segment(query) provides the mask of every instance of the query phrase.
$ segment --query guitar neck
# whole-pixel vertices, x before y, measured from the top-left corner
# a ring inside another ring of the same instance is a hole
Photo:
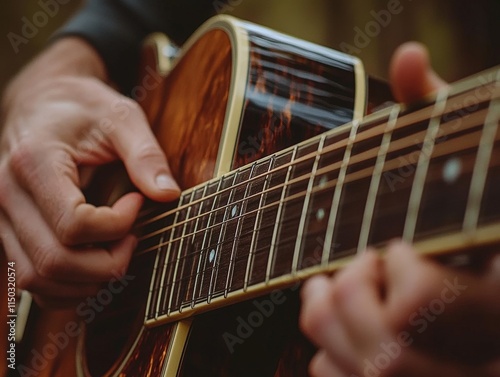
[[[245,293],[268,291],[283,285],[290,284],[319,270],[328,271],[340,266],[369,245],[382,246],[397,236],[409,242],[424,242],[435,237],[456,234],[486,242],[493,242],[497,238],[500,203],[495,196],[496,188],[500,187],[500,134],[498,125],[500,116],[500,70],[496,69],[482,74],[436,94],[434,98],[411,109],[403,109],[397,105],[299,144],[184,192],[176,209],[144,221],[139,252],[158,252],[147,310],[147,323],[154,324],[184,315],[199,307]],[[453,246],[452,242],[433,251],[438,252]]]

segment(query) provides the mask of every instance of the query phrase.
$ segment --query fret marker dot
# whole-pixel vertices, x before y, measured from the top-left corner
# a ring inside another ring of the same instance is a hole
[[[213,249],[210,251],[209,258],[209,262],[212,263],[215,259],[216,252],[215,249]]]
[[[324,209],[319,209],[316,214],[316,218],[318,221],[322,221],[324,219],[326,214]]]
[[[451,184],[455,183],[460,176],[462,171],[462,163],[460,159],[458,158],[450,158],[445,164],[443,168],[443,179],[446,183]]]
[[[238,207],[235,205],[232,209],[231,213],[231,217],[233,218],[237,215]]]
[[[327,185],[328,181],[328,177],[325,175],[324,177],[323,175],[319,182],[319,188],[323,188]]]

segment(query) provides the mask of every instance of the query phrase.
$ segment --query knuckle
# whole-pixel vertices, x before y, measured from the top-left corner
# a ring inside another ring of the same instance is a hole
[[[135,125],[136,122],[121,122],[125,120],[132,118],[137,120],[138,119],[142,122],[146,123],[146,117],[140,105],[135,101],[127,97],[121,96],[114,99],[112,107],[114,117],[126,126],[130,126]]]
[[[140,105],[134,100],[130,98],[126,97],[122,97],[121,100],[123,104],[133,112],[137,114],[143,115],[143,111]]]
[[[46,244],[42,244],[37,246],[34,252],[33,264],[36,271],[41,277],[48,278],[55,276],[59,272],[63,266],[62,262],[58,256],[58,251],[56,245]]]
[[[12,148],[10,152],[9,165],[11,169],[15,174],[19,174],[24,175],[29,171],[33,170],[34,164],[36,160],[35,155],[35,151],[37,147],[38,143],[30,137],[24,137]]]
[[[165,162],[165,157],[163,153],[158,146],[153,140],[149,140],[141,143],[135,150],[135,158],[140,161],[148,161],[154,163],[154,162],[161,163]]]
[[[67,246],[76,244],[79,240],[79,236],[83,227],[74,219],[70,219],[66,216],[62,215],[56,222],[55,227],[55,232],[59,240],[62,244]]]
[[[83,225],[79,223],[76,219],[67,221],[59,220],[56,225],[55,230],[58,239],[63,245],[68,246],[74,246],[81,243],[82,239],[83,229]]]

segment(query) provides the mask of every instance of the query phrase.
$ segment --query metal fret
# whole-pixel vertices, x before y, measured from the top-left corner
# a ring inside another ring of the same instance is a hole
[[[216,195],[213,200],[206,226],[204,233],[202,244],[200,250],[200,256],[199,260],[203,261],[204,259],[205,263],[208,259],[206,254],[209,254],[210,252],[208,249],[209,244],[207,245],[210,241],[208,234],[210,230],[210,238],[213,230],[210,225],[212,220],[215,216],[214,213],[218,197]],[[206,271],[206,262],[200,272],[200,284],[198,292],[199,292],[201,297],[203,286],[203,282]],[[224,177],[221,177],[218,181],[217,187],[215,193],[219,192],[221,188]]]
[[[241,201],[240,215],[238,218],[237,224],[234,237],[231,248],[231,254],[226,281],[224,289],[224,297],[226,298],[230,290],[230,286],[233,277],[235,264],[235,253],[237,250],[237,242],[242,229],[242,226],[246,205],[245,199],[247,198],[249,190],[250,184],[247,184]],[[253,170],[251,170],[249,175],[249,179],[251,179]]]
[[[161,252],[163,248],[162,246],[164,242],[164,233],[162,233],[159,243],[160,246],[158,248],[153,270],[147,302],[146,307],[147,308],[146,319],[153,318],[157,318],[158,309],[156,305],[156,309],[149,307],[154,304],[152,303],[153,299],[152,295],[159,295],[155,291],[154,287],[156,282],[161,256]],[[160,301],[157,296],[153,300]],[[161,289],[161,283],[159,287]]]
[[[148,247],[157,252],[147,301],[146,326],[155,326],[186,318],[245,299],[247,295],[260,295],[320,271],[329,273],[342,267],[348,260],[331,261],[333,256],[345,256],[351,251],[361,252],[377,238],[377,245],[404,234],[406,239],[418,241],[424,251],[430,253],[448,251],[451,244],[467,243],[471,234],[476,237],[478,246],[495,238],[499,209],[494,191],[498,185],[498,151],[500,107],[497,88],[485,87],[481,93],[493,90],[494,100],[481,99],[478,113],[460,98],[459,109],[449,93],[440,92],[434,105],[400,114],[400,106],[394,107],[375,120],[370,116],[361,124],[356,122],[316,138],[313,145],[305,143],[286,150],[287,161],[282,169],[265,164],[271,160],[278,166],[280,154],[260,160],[235,172],[252,176],[255,169],[259,171],[255,180],[225,175],[226,183],[235,182],[239,188],[237,192],[227,191],[222,199],[215,199],[210,190],[218,190],[223,182],[214,179],[198,189],[197,195],[209,196],[196,208],[197,200],[187,195],[180,200],[190,203],[189,207],[166,215],[176,218],[170,235],[157,230]],[[434,223],[423,215],[426,210],[444,202],[440,197],[451,197],[446,205],[461,203],[452,224],[445,215]],[[445,178],[447,157],[462,159],[460,177],[451,183]],[[215,269],[203,268],[208,262],[209,246],[218,238],[219,251]],[[304,244],[310,233],[312,246],[317,246],[314,263],[303,263],[306,254]],[[391,174],[401,168],[412,168],[400,174],[401,181],[389,182],[386,190],[383,181],[386,172]],[[340,236],[354,222],[355,230],[347,247]],[[397,218],[397,234],[391,229],[377,232],[378,224],[383,228],[393,218]],[[288,258],[286,267],[295,277],[276,269],[277,260]],[[180,256],[187,250],[196,250],[202,253],[198,261],[191,257]],[[197,272],[186,291],[183,271],[192,273]],[[412,155],[418,156],[417,164],[401,165],[401,160]],[[427,232],[436,222],[444,224],[434,233]],[[464,121],[457,130],[452,122],[460,116]],[[311,147],[303,160],[301,153],[305,145]],[[353,217],[344,217],[353,207],[357,211]],[[322,151],[322,159],[313,154],[316,149]],[[206,297],[213,305],[203,306]],[[209,213],[210,208],[219,208],[213,215]],[[308,221],[315,213],[317,221]],[[185,243],[197,244],[186,249]],[[449,233],[450,224],[454,225],[453,233]],[[312,176],[304,174],[312,168]],[[442,229],[447,232],[441,241]],[[282,226],[286,220],[293,225]],[[419,143],[411,142],[417,136]],[[300,174],[294,169],[301,166]],[[459,191],[460,195],[448,195]],[[437,243],[434,234],[440,236]]]
[[[197,217],[193,233],[192,234],[192,240],[191,242],[194,246],[195,242],[195,239],[197,235],[197,231],[199,224],[200,220],[202,217],[203,206],[204,202],[200,201],[200,206],[198,210]],[[192,301],[191,307],[194,307],[195,301],[196,288],[197,288],[198,281],[201,271],[200,272],[201,267],[202,259],[201,256],[198,260],[198,264],[196,272],[196,275],[194,283]],[[203,192],[201,196],[202,198],[205,197],[207,191],[208,185],[204,185]]]
[[[488,170],[495,141],[496,134],[498,130],[498,124],[500,116],[500,100],[497,99],[490,102],[488,112],[483,129],[479,145],[471,182],[469,194],[463,226],[463,230],[468,233],[474,232],[477,228],[484,189],[487,177]],[[500,79],[500,71],[498,72],[496,85],[498,88]]]
[[[298,147],[299,146],[295,146],[292,153],[290,166],[288,167],[287,172],[283,186],[281,195],[278,207],[276,217],[276,221],[273,230],[267,264],[266,271],[265,281],[268,282],[270,278],[272,262],[275,253],[277,237],[278,237],[278,231],[280,224],[281,215],[283,207],[283,203],[286,195],[287,185],[292,170],[294,165],[293,162],[297,153]]]
[[[174,274],[172,278],[171,292],[170,298],[168,304],[167,315],[170,315],[171,312],[177,308],[173,308],[173,301],[174,293],[176,286],[178,272],[179,268],[179,264],[181,259],[182,247],[185,240],[186,229],[188,224],[191,222],[187,221],[184,224],[182,231],[182,234],[179,247],[179,253],[176,259]],[[208,189],[209,185],[205,185],[203,189],[203,193],[202,198],[204,198]],[[203,201],[201,201],[200,206],[200,212],[203,206]],[[183,276],[181,276],[178,281],[180,284]],[[188,217],[186,215],[186,220]],[[198,217],[197,221],[200,219]],[[179,301],[179,306],[181,304]],[[193,195],[194,197],[194,192]]]
[[[207,298],[207,303],[211,302],[214,292],[215,282],[217,278],[219,270],[219,264],[221,257],[222,250],[220,249],[226,232],[228,219],[227,218],[228,212],[229,214],[231,210],[229,205],[234,195],[234,191],[231,189],[228,199],[227,203],[224,204],[225,208],[224,214],[219,235],[217,242],[217,249],[215,258],[213,262],[214,264],[211,275]],[[234,187],[239,172],[235,172],[231,187]]]
[[[353,121],[351,127],[349,138],[344,154],[344,156],[340,170],[332,202],[330,214],[322,253],[322,259],[321,261],[322,265],[328,265],[331,246],[333,241],[333,237],[337,215],[338,213],[340,200],[342,192],[342,187],[344,183],[353,145],[356,137],[359,125],[359,121]]]
[[[165,279],[166,277],[168,264],[171,257],[172,248],[174,244],[173,240],[177,223],[180,216],[180,211],[176,211],[175,216],[170,233],[167,250],[164,263],[164,267],[162,273],[160,284],[160,288],[163,292],[162,296],[168,295],[171,299],[173,291],[168,292],[167,288],[171,285],[165,285]],[[155,313],[156,317],[159,316],[162,310],[163,299],[157,301]],[[180,206],[184,205],[185,196],[182,195],[178,205]]]
[[[154,316],[156,319],[159,315],[162,300],[158,299],[165,294],[169,294],[165,290],[164,281],[171,249],[172,245],[171,241],[173,236],[174,231],[171,231],[170,238],[165,255],[165,259],[163,263],[160,280],[159,287],[158,297],[156,299],[156,303],[154,311]],[[175,216],[174,225],[179,215],[178,211]],[[161,239],[160,244],[163,244],[164,240],[164,233]]]
[[[378,152],[377,158],[374,169],[364,212],[363,217],[358,245],[357,249],[357,253],[360,253],[366,249],[368,245],[368,241],[371,228],[376,201],[386,157],[388,152],[392,136],[392,133],[396,125],[401,108],[399,104],[392,107],[392,108],[389,116],[380,148]]]
[[[437,93],[436,100],[433,111],[419,157],[417,164],[415,175],[411,192],[409,202],[403,233],[403,239],[408,242],[412,242],[414,237],[417,220],[424,187],[430,160],[435,144],[435,139],[440,126],[440,119],[445,108],[448,95],[448,89],[444,88]]]
[[[248,287],[250,279],[250,276],[253,264],[253,260],[256,246],[257,239],[258,227],[260,226],[262,210],[264,198],[264,192],[268,189],[269,180],[267,176],[264,182],[262,192],[260,198],[257,212],[253,230],[247,262],[247,267],[246,269],[244,282],[243,291],[246,291]],[[252,169],[256,168],[257,164],[255,162],[252,166]],[[268,171],[271,169],[269,167]],[[274,156],[271,157],[274,158]]]
[[[191,222],[188,220],[190,216],[189,217],[192,207],[188,206],[184,224],[182,230],[182,234],[180,238],[180,241],[178,249],[178,256],[177,254],[175,265],[173,277],[172,276],[171,292],[166,312],[169,316],[172,311],[172,306],[173,298],[175,294],[176,284],[176,279],[178,272],[180,262],[182,258],[182,250],[183,244],[185,240],[185,236],[187,227]],[[192,193],[191,200],[192,200],[194,196]],[[179,279],[179,284],[181,281]]]
[[[311,173],[305,197],[298,230],[298,235],[293,254],[292,267],[291,273],[294,275],[296,274],[298,267],[299,258],[302,242],[306,219],[307,213],[308,212],[311,193],[313,188],[317,170],[326,137],[326,134],[323,134],[318,144],[317,154],[314,163]]]

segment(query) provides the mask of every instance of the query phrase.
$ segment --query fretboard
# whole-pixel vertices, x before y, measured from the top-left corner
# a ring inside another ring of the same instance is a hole
[[[398,236],[409,242],[416,242],[444,234],[463,233],[473,235],[482,228],[500,222],[500,201],[496,197],[500,181],[500,70],[495,69],[441,91],[431,100],[414,108],[403,108],[397,105],[263,159],[182,193],[178,206],[175,210],[152,215],[138,224],[141,235],[138,252],[157,252],[146,313],[147,324],[162,323],[200,308],[247,292],[266,291],[292,283],[318,271],[330,271],[331,267],[365,250],[368,245],[380,247]]]

